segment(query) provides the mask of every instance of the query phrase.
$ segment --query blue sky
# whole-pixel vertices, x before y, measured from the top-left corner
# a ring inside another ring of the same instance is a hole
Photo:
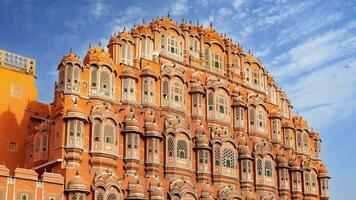
[[[134,23],[149,22],[153,17],[165,16],[169,10],[174,20],[181,22],[182,18],[207,25],[211,20],[218,32],[225,33],[235,42],[239,42],[246,50],[250,49],[264,64],[289,96],[294,106],[294,111],[303,115],[308,121],[310,126],[319,132],[323,141],[323,158],[332,177],[331,184],[332,199],[354,199],[352,194],[356,188],[356,130],[356,21],[356,3],[350,0],[307,1],[291,0],[262,0],[258,1],[238,0],[231,1],[223,0],[204,0],[190,1],[186,0],[162,1],[155,0],[137,1],[102,0],[82,1],[65,0],[61,1],[18,0],[0,0],[0,47],[12,52],[32,57],[37,60],[37,83],[40,101],[51,102],[53,97],[53,85],[57,75],[56,68],[62,56],[71,48],[83,58],[89,43],[96,45],[100,40],[105,45],[113,33],[123,29],[132,27]]]

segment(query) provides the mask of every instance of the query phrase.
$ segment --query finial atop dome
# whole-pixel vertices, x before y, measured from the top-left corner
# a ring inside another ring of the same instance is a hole
[[[98,42],[99,47],[101,47],[101,41]]]
[[[169,20],[171,16],[170,15],[170,11],[168,11],[167,13],[167,17]]]
[[[213,28],[213,22],[211,21],[209,26],[212,28]]]

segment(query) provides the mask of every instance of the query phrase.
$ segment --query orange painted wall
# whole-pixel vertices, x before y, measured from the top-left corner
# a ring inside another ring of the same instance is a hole
[[[29,103],[37,100],[37,90],[35,86],[35,77],[31,75],[11,70],[0,66],[0,137],[0,153],[0,160],[12,170],[16,168],[17,166],[24,167],[25,151],[24,139],[28,128],[29,116],[25,116],[26,109]],[[14,86],[21,88],[22,92],[20,92],[16,95],[11,95],[11,91]],[[9,144],[10,141],[16,143],[16,151],[14,152],[8,150]]]

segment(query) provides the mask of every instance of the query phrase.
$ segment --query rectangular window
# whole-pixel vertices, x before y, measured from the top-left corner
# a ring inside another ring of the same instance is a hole
[[[18,98],[19,98],[19,99],[23,97],[23,86],[15,84],[12,84],[11,87],[11,92],[10,90],[11,97]]]
[[[16,142],[9,142],[8,147],[8,151],[15,152],[17,151],[17,146]]]

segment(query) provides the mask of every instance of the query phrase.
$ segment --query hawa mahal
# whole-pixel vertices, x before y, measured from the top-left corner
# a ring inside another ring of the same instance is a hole
[[[329,200],[329,175],[321,159],[321,139],[317,132],[309,128],[307,123],[299,114],[293,114],[291,102],[259,60],[225,35],[218,34],[213,28],[185,22],[177,24],[168,16],[119,32],[112,36],[106,48],[99,46],[89,48],[83,60],[71,51],[61,59],[58,65],[58,78],[53,89],[54,99],[50,104],[38,102],[35,84],[35,60],[2,50],[0,56],[0,79],[1,83],[0,116],[0,200],[142,200],[146,199],[157,200],[213,200],[256,200],[289,199]]]

